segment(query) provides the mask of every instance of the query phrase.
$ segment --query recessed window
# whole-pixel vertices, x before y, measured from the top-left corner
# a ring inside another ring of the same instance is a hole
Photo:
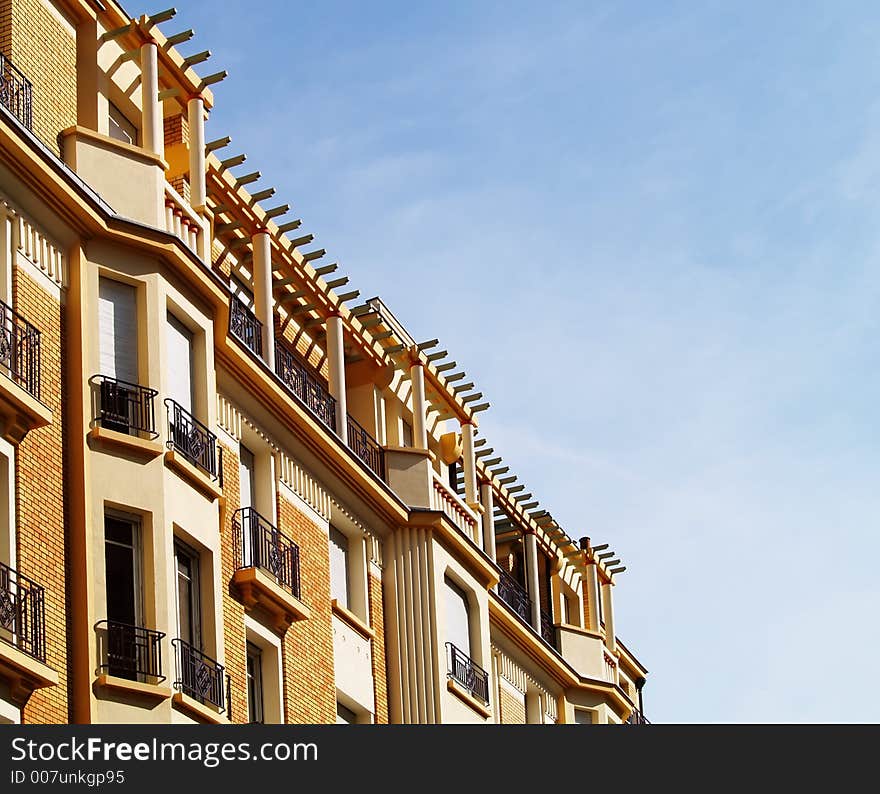
[[[136,517],[108,514],[105,518],[105,561],[107,616],[108,620],[134,626],[142,625],[142,584],[140,522]]]
[[[471,650],[469,616],[469,604],[467,595],[463,589],[447,576],[445,580],[446,632],[446,641],[451,643],[461,652],[471,658]]]
[[[175,541],[175,554],[178,618],[178,638],[198,650],[202,648],[201,635],[200,605],[199,590],[199,558],[196,552],[181,541]]]
[[[331,526],[329,539],[330,557],[330,574],[331,598],[336,600],[338,604],[347,609],[351,608],[350,594],[351,590],[349,550],[349,540],[343,533]]]
[[[247,647],[247,689],[249,722],[254,723],[264,723],[263,677],[263,650],[249,641]]]
[[[593,712],[588,709],[584,709],[576,708],[574,711],[575,724],[586,724],[593,725]]]
[[[405,420],[401,420],[402,433],[401,446],[408,447],[413,447],[413,428],[411,424]]]
[[[126,118],[120,110],[110,102],[109,107],[109,137],[131,145],[138,146],[138,138],[136,126]]]

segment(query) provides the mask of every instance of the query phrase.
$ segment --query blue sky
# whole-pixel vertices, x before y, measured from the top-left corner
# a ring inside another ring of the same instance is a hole
[[[876,442],[880,384],[880,200],[880,15],[873,3],[522,3],[225,3],[185,2],[168,34],[189,24],[198,35],[184,50],[214,52],[200,73],[229,69],[208,128],[209,139],[232,135],[231,154],[244,151],[274,187],[365,298],[380,293],[418,338],[439,337],[494,405],[481,421],[490,442],[572,535],[611,543],[628,566],[616,589],[618,632],[651,669],[645,709],[654,721],[844,721],[874,718],[880,703],[871,675],[878,656],[880,465]],[[841,702],[838,685],[855,686],[855,700]]]

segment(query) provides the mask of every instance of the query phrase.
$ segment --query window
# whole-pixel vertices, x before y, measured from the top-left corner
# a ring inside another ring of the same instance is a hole
[[[575,724],[593,724],[593,714],[591,710],[585,709],[575,708],[574,713],[574,718]]]
[[[337,529],[330,527],[330,574],[331,598],[336,600],[343,607],[350,610],[350,582],[349,559],[349,542],[347,537]]]
[[[248,713],[250,723],[264,723],[263,678],[263,650],[254,644],[248,641],[247,646],[246,674],[247,678]]]
[[[401,430],[401,446],[408,447],[413,447],[413,428],[411,424],[405,420],[401,420],[402,429]]]
[[[136,517],[109,514],[105,516],[105,565],[107,617],[108,621],[124,623],[128,625],[141,626],[143,618],[140,523]]]
[[[445,581],[446,631],[446,640],[467,656],[471,658],[471,650],[469,616],[469,605],[467,595],[462,588],[446,576]]]
[[[136,292],[135,287],[102,277],[99,280],[99,349],[100,373],[105,376],[134,383],[138,383],[138,338]]]
[[[254,507],[256,499],[255,494],[255,471],[256,467],[254,454],[246,447],[242,444],[240,447],[240,493],[241,507]]]
[[[176,540],[175,547],[176,589],[178,620],[178,628],[177,637],[197,649],[201,651],[201,633],[199,587],[199,558],[197,553],[183,542]]]
[[[168,392],[170,397],[189,413],[193,415],[194,397],[193,356],[193,333],[188,329],[175,317],[169,313],[167,317],[168,335],[167,342]]]
[[[337,717],[336,724],[357,724],[358,722],[357,714],[353,711],[341,703],[337,701]]]
[[[137,146],[138,142],[137,128],[133,123],[129,121],[115,105],[111,103],[109,105],[109,137],[120,141],[126,143]]]

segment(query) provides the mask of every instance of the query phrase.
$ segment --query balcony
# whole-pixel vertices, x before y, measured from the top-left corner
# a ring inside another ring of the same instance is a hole
[[[238,590],[245,605],[249,608],[259,607],[273,617],[279,630],[284,631],[295,620],[309,619],[310,611],[300,600],[300,560],[299,547],[253,508],[247,507],[236,511],[232,520],[235,573],[232,580]]]
[[[32,130],[32,83],[12,63],[4,54],[0,52],[0,103],[12,113],[28,130]]]
[[[300,400],[318,419],[335,432],[336,428],[336,400],[329,394],[324,386],[292,352],[280,342],[276,342],[275,364],[276,374],[292,394]]]
[[[477,534],[478,522],[472,510],[445,484],[440,476],[432,470],[433,488],[433,501],[432,508],[445,513],[461,532],[471,540],[480,545],[480,539]]]
[[[196,419],[173,399],[167,398],[164,402],[167,410],[168,428],[166,463],[212,500],[222,495],[222,452],[217,442],[217,437],[203,424]]]
[[[40,402],[41,358],[41,334],[35,327],[6,304],[0,301],[0,374],[6,377],[0,377],[0,434],[11,443],[19,443],[29,431],[49,424],[52,419],[51,411]]]
[[[381,479],[385,481],[385,469],[384,450],[372,436],[348,414],[347,423],[348,446],[358,458]]]
[[[58,675],[46,665],[45,595],[44,588],[17,571],[0,562],[0,680],[5,681],[11,700],[22,706],[35,689],[58,684]]]
[[[500,598],[527,624],[531,625],[531,600],[525,588],[511,575],[502,569],[497,591]]]
[[[489,704],[489,686],[487,673],[477,665],[465,654],[452,643],[446,643],[448,667],[448,679],[464,688],[470,695],[485,706]]]
[[[0,562],[0,638],[24,653],[44,663],[46,656],[45,633],[45,595],[43,587]]]
[[[185,697],[178,700],[179,705],[187,706],[185,698],[189,698],[204,706],[212,707],[220,714],[231,712],[231,688],[230,677],[226,672],[224,667],[190,644],[180,639],[173,639],[172,644],[175,650],[177,677],[173,684],[174,689]],[[204,714],[201,709],[191,709],[200,714]]]
[[[556,648],[556,629],[554,625],[552,616],[547,612],[541,609],[540,614],[541,631],[540,632],[541,638],[552,647]]]
[[[231,295],[230,300],[229,332],[256,356],[261,358],[263,354],[262,337],[262,324],[248,307],[238,297]]]
[[[639,709],[634,709],[630,717],[626,720],[625,724],[630,725],[650,725],[651,723]]]
[[[145,684],[158,684],[166,679],[163,673],[161,641],[166,635],[162,632],[116,621],[102,620],[95,625],[98,636],[99,673],[117,678]]]

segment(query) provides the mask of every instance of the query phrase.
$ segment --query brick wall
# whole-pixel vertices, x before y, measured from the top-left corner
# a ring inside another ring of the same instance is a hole
[[[500,688],[499,708],[500,716],[500,722],[503,724],[526,724],[526,716],[525,701],[523,695],[518,697],[511,693],[507,687],[502,684]]]
[[[12,5],[12,0],[0,0],[0,52],[9,55],[11,48]]]
[[[382,584],[381,579],[370,572],[369,578],[369,590],[370,624],[376,634],[372,644],[372,669],[374,684],[375,712],[375,723],[380,724],[389,724],[389,710],[387,676],[385,638]]]
[[[58,137],[60,131],[75,124],[77,119],[76,102],[76,42],[68,27],[59,19],[60,12],[50,10],[48,5],[52,0],[9,0],[12,10],[12,27],[5,50],[15,64],[33,84],[33,132],[49,146],[60,152]]]
[[[231,595],[229,589],[234,570],[234,551],[232,517],[240,507],[239,452],[221,443],[223,463],[225,510],[221,527],[221,553],[223,596],[223,637],[226,667],[231,679],[232,722],[248,723],[246,663],[246,631],[244,623],[244,606]]]
[[[333,653],[332,613],[330,599],[329,545],[327,534],[285,498],[277,495],[279,529],[299,545],[301,570],[301,599],[311,611],[311,619],[294,623],[285,634],[282,651],[283,673],[286,693],[285,706],[285,722],[299,724],[334,723],[336,719],[336,694]]]
[[[45,600],[47,664],[59,674],[59,685],[35,691],[23,711],[23,721],[30,723],[63,723],[68,721],[66,593],[63,456],[62,329],[61,307],[58,301],[39,286],[26,274],[15,268],[13,280],[13,307],[41,331],[41,399],[53,412],[53,422],[50,426],[30,432],[20,444],[16,456],[15,488],[18,570],[45,588]]]

